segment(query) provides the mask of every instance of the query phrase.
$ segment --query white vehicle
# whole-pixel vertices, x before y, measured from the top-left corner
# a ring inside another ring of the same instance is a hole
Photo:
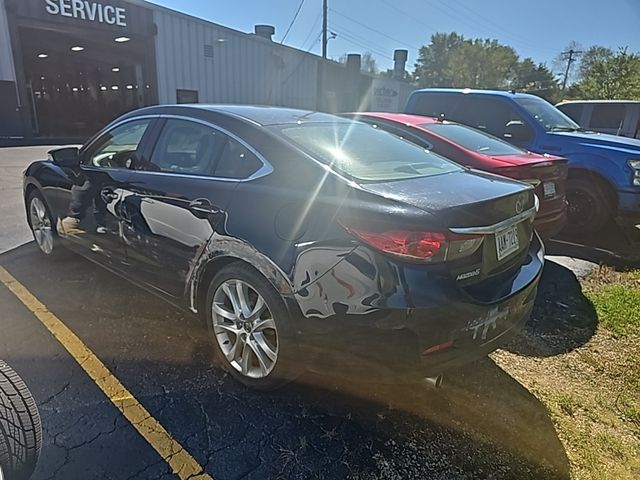
[[[580,100],[576,101],[563,101],[555,106],[585,129],[610,134],[634,138],[640,138],[640,101],[614,100]]]

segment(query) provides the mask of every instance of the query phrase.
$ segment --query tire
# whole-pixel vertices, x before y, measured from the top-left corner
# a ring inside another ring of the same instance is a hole
[[[58,257],[61,252],[60,240],[56,228],[56,224],[54,218],[41,193],[36,190],[32,190],[27,197],[26,202],[28,223],[37,246],[41,253],[49,257]]]
[[[42,434],[40,418],[36,404],[29,390],[17,374],[4,362],[0,360],[0,465],[1,473],[6,480],[26,480],[30,478],[35,468],[41,450]]]
[[[568,210],[567,222],[564,231],[570,234],[583,234],[599,232],[608,223],[613,219],[614,209],[613,202],[607,194],[598,180],[589,180],[581,178],[571,178],[567,181],[566,192],[566,197],[569,205]]]
[[[241,262],[235,262],[224,267],[213,277],[207,291],[206,302],[206,320],[213,341],[216,358],[233,377],[248,387],[261,390],[273,390],[295,379],[303,370],[294,328],[289,313],[281,296],[270,283],[258,272],[250,266]],[[264,305],[257,316],[249,314],[257,311],[258,296],[262,298]],[[243,308],[239,299],[239,289],[244,292],[245,302]],[[229,293],[235,294],[236,300],[232,302]]]

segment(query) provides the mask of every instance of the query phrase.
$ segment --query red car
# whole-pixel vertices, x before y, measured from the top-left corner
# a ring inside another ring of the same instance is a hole
[[[508,177],[532,184],[540,202],[540,209],[535,220],[535,228],[543,238],[550,238],[560,232],[566,223],[567,205],[565,198],[565,186],[567,174],[567,160],[559,157],[532,153],[514,146],[479,130],[460,124],[436,118],[405,114],[364,112],[341,115],[371,124],[425,147],[464,166]]]

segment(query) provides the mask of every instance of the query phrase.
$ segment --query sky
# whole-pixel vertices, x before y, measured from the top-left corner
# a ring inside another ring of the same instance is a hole
[[[328,41],[328,56],[336,59],[346,53],[372,52],[378,66],[384,69],[393,67],[393,50],[397,48],[409,49],[407,70],[412,71],[419,47],[429,43],[432,33],[456,31],[468,38],[493,38],[504,44],[512,46],[522,58],[530,57],[553,68],[553,60],[570,42],[575,41],[584,48],[597,44],[615,49],[627,46],[630,51],[640,52],[640,0],[394,0],[329,0],[328,28],[336,37]],[[298,7],[303,2],[299,13],[284,42],[290,46],[319,54],[321,50],[322,0],[152,0],[158,4],[245,32],[252,32],[254,24],[269,24],[275,26],[274,41],[281,42]]]

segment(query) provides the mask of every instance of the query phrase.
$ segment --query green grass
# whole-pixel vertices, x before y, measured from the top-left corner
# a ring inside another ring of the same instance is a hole
[[[615,336],[624,337],[640,335],[640,286],[620,284],[609,284],[595,289],[591,291],[586,292],[594,307],[601,325],[612,332]]]

